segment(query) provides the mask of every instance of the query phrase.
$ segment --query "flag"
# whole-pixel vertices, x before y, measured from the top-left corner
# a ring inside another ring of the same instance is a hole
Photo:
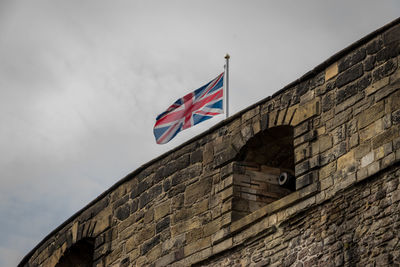
[[[153,131],[157,144],[164,144],[168,142],[176,136],[181,131],[191,127],[216,115],[223,113],[223,85],[224,73],[221,73],[220,75],[205,85],[177,100],[164,112],[157,116]]]

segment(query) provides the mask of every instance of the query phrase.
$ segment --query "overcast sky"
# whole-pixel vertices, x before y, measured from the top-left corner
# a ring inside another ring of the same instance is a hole
[[[223,71],[225,53],[230,53],[230,108],[232,114],[272,94],[308,71],[335,53],[399,16],[400,4],[399,0],[320,1],[139,1],[30,1],[0,0],[0,266],[13,266],[52,230],[89,202],[127,174],[157,156],[173,148],[224,119],[224,114],[181,133],[167,145],[156,145],[152,132],[156,117],[178,98],[210,81]]]

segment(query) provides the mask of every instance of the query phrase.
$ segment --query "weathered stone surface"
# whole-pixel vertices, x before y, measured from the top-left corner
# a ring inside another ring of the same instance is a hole
[[[329,92],[323,96],[322,99],[322,111],[325,112],[333,108],[335,104],[335,92]]]
[[[381,66],[375,69],[372,74],[373,76],[373,80],[374,82],[379,80],[387,76],[388,76],[394,72],[397,66],[397,62],[395,60],[391,60],[389,61],[388,61]]]
[[[185,194],[185,203],[190,205],[197,201],[199,199],[203,197],[208,193],[210,192],[212,181],[211,177],[208,177],[187,187]]]
[[[115,213],[115,217],[120,220],[124,220],[129,217],[130,213],[130,206],[127,204],[125,204],[125,205],[118,208]]]
[[[374,138],[373,139],[372,141],[373,145],[373,149],[375,149],[389,142],[399,136],[399,128],[395,126],[393,126],[393,127],[388,130],[387,130]]]
[[[338,74],[338,64],[336,61],[335,63],[328,67],[325,72],[325,79],[326,81],[334,77]]]
[[[391,29],[390,29],[385,33],[384,33],[383,38],[385,45],[390,44],[394,42],[399,42],[400,40],[400,29],[399,25],[396,25],[396,26]]]
[[[319,99],[315,99],[315,100],[303,105],[298,108],[294,114],[293,118],[291,122],[291,125],[295,126],[307,119],[320,113],[320,103]]]
[[[366,94],[369,95],[375,92],[385,86],[388,85],[389,81],[389,77],[386,77],[374,83],[366,89]]]
[[[370,124],[376,121],[384,115],[384,103],[385,102],[381,101],[367,109],[361,113],[360,114],[358,120],[358,128],[361,129]]]
[[[381,38],[379,37],[371,41],[366,45],[366,50],[367,54],[374,54],[380,50],[383,46],[383,42]]]
[[[376,61],[376,56],[374,55],[370,56],[368,56],[364,62],[364,69],[365,71],[369,71],[373,69],[375,67]]]
[[[366,52],[365,48],[362,47],[362,48],[356,50],[342,59],[339,63],[338,66],[338,71],[341,72],[358,63],[363,60],[366,56]]]
[[[363,65],[360,63],[356,65],[338,75],[336,82],[336,86],[339,88],[355,80],[363,75]]]

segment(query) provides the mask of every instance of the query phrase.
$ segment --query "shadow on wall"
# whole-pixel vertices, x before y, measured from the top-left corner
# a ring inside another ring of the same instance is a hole
[[[89,267],[93,266],[94,245],[94,241],[90,239],[85,239],[78,242],[68,249],[60,259],[56,266],[57,267],[72,267],[70,266],[79,267]]]

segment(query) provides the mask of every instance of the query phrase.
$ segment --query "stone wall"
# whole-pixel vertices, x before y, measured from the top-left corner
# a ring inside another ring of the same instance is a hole
[[[71,259],[81,258],[75,253],[77,244],[91,244],[93,266],[152,266],[229,265],[234,262],[240,264],[313,266],[317,264],[347,264],[400,263],[398,239],[398,219],[400,143],[400,20],[396,20],[335,55],[284,89],[224,121],[206,132],[143,166],[120,181],[52,232],[21,261],[20,266],[54,266],[69,255]],[[280,192],[274,201],[257,201],[257,197],[271,192],[270,174],[266,175],[260,192],[253,191],[256,202],[247,201],[247,210],[239,207],[243,189],[237,186],[242,164],[286,170],[295,174],[295,188],[289,192]],[[275,134],[286,136],[282,139],[270,137]]]
[[[198,263],[196,266],[205,266],[209,265],[220,266],[305,266],[394,266],[400,262],[400,244],[399,240],[400,222],[400,170],[398,165],[384,173],[376,175],[366,182],[360,183],[339,193],[332,198],[306,211],[298,212],[277,224],[264,222],[265,228],[257,234],[247,238],[242,244],[224,253],[220,254],[215,258]]]

